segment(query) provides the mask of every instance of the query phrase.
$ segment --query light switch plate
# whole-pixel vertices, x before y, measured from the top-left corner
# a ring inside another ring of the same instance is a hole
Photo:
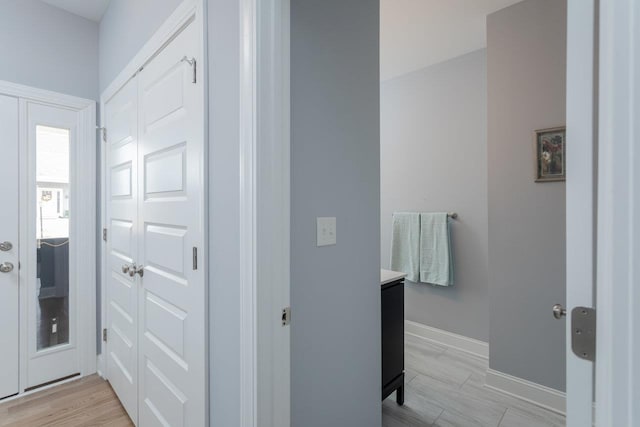
[[[317,217],[317,247],[323,246],[334,245],[336,244],[336,217]]]

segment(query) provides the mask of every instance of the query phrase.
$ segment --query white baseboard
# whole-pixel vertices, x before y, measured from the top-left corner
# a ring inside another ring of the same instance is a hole
[[[486,387],[493,390],[509,395],[560,414],[565,416],[566,406],[566,393],[532,382],[494,370],[488,368],[486,376]],[[489,359],[489,347],[488,343],[411,321],[405,320],[405,333],[418,337],[442,346],[465,352],[480,358]]]
[[[566,393],[532,382],[494,370],[488,369],[486,376],[486,387],[493,390],[518,398],[560,414],[565,416],[566,408]]]
[[[489,344],[485,342],[446,331],[421,324],[413,321],[405,320],[405,333],[413,335],[425,339],[444,346],[466,352],[481,358],[488,359],[489,355]]]

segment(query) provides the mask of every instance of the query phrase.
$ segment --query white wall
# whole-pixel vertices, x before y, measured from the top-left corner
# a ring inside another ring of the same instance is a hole
[[[379,263],[380,252],[379,121],[379,2],[375,0],[292,0],[291,5],[291,303],[292,311],[291,336],[291,369],[292,427],[323,427],[332,426],[375,427],[381,424],[381,345]],[[337,246],[316,247],[316,216],[337,216]]]
[[[98,24],[56,8],[37,0],[3,0],[1,4],[0,21],[0,79],[39,88],[90,99],[98,100]]]
[[[151,36],[183,0],[112,0],[101,21],[99,29],[99,60],[100,68],[99,79],[101,92],[105,89],[137,53]]]
[[[565,323],[555,320],[551,314],[552,304],[565,302],[565,182],[535,183],[533,131],[565,124],[566,62],[566,0],[526,0],[488,16],[487,22],[488,110],[489,280],[490,312],[490,365],[492,369],[560,390],[565,389]],[[572,141],[568,141],[568,155],[571,157]]]
[[[449,288],[407,282],[405,289],[405,319],[487,342],[489,338],[487,201],[486,70],[486,49],[476,51],[381,83],[381,263],[386,268],[390,267],[391,215],[396,211],[456,211],[460,217],[452,223],[455,274],[455,284]]]

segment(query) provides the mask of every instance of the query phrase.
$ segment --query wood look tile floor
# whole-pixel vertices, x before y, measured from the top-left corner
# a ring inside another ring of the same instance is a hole
[[[452,427],[559,427],[566,425],[564,417],[524,401],[487,389],[484,385],[488,363],[485,359],[478,358],[463,352],[440,346],[410,335],[405,336],[405,366],[406,370],[404,407],[396,405],[394,393],[383,402],[383,427],[417,426]]]
[[[70,427],[91,426],[128,427],[133,425],[109,384],[95,374],[88,377],[5,402],[0,402],[0,426],[25,427],[58,426]]]

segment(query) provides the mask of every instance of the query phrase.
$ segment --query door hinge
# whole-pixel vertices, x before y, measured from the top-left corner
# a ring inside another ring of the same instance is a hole
[[[108,231],[107,233],[107,228],[103,228],[102,238],[106,243],[107,239],[107,237]]]
[[[596,351],[596,310],[588,307],[575,307],[571,313],[571,319],[572,337],[571,341],[572,347],[572,351],[580,358],[591,361],[595,361]]]
[[[291,309],[290,307],[286,307],[282,309],[282,310],[281,316],[282,326],[286,326],[290,324],[291,320]]]
[[[105,327],[102,332],[102,340],[105,342],[107,342],[107,330]]]
[[[103,142],[107,143],[107,128],[105,127],[96,127],[96,129],[100,132],[102,132],[102,138]]]
[[[198,258],[197,247],[193,247],[192,254],[192,258],[193,270],[197,270],[198,268]]]

